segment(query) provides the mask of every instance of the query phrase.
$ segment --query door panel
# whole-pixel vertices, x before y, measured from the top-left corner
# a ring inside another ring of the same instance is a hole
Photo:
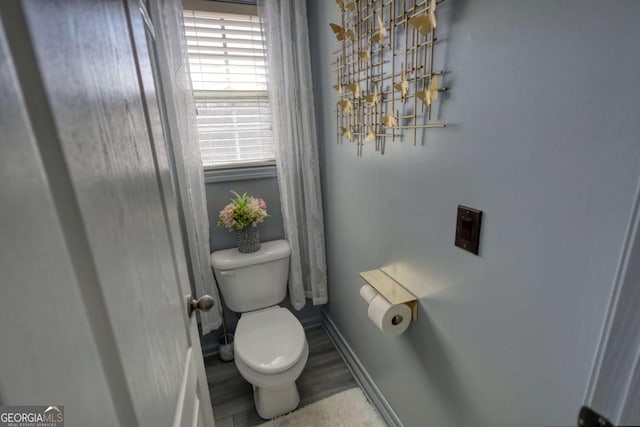
[[[108,382],[103,372],[100,349],[94,340],[85,302],[67,245],[33,132],[22,97],[16,71],[6,42],[4,28],[0,21],[0,128],[3,132],[0,153],[0,310],[0,404],[17,405],[68,404],[67,411],[74,411],[73,420],[68,425],[97,425],[95,420],[100,420],[99,424],[112,426],[120,424]]]
[[[177,296],[176,278],[153,156],[147,132],[127,23],[122,2],[112,1],[93,2],[75,1],[56,2],[32,1],[23,3],[43,81],[50,100],[50,106],[82,214],[108,313],[118,345],[134,406],[145,411],[137,415],[141,425],[162,425],[173,416],[185,362],[184,351],[188,346],[184,325],[184,308]],[[65,55],[60,54],[59,47],[65,47]]]
[[[192,426],[194,414],[193,410],[196,400],[196,388],[197,380],[195,367],[192,358],[191,349],[189,349],[186,355],[185,359],[187,363],[185,367],[185,371],[183,375],[183,383],[181,387],[178,408],[175,419],[174,426],[187,427]]]
[[[138,425],[145,426],[214,424],[195,319],[187,315],[185,297],[190,291],[177,214],[177,205],[160,122],[161,118],[142,21],[134,2],[107,0],[96,2],[73,0],[58,2],[35,0],[28,2],[9,2],[21,11],[14,18],[24,18],[36,64],[18,70],[29,75],[21,84],[26,88],[32,83],[40,84],[46,97],[32,104],[46,111],[51,124],[48,132],[36,133],[39,146],[58,147],[59,161],[50,169],[67,180],[48,179],[54,190],[68,194],[71,204],[77,207],[77,219],[71,228],[63,230],[67,239],[78,233],[86,239],[85,263],[71,259],[78,279],[77,271],[89,265],[95,273],[89,286],[83,278],[77,286],[96,290],[78,306],[86,310],[85,318],[69,314],[73,322],[107,326],[91,330],[102,368],[96,370],[109,385],[110,399],[122,403],[114,412],[120,415],[120,423],[87,422],[83,425]],[[68,363],[86,357],[83,351],[61,357]],[[101,399],[95,399],[88,409],[102,404]],[[69,418],[68,425],[82,425]],[[59,204],[55,214],[65,213]],[[77,403],[71,398],[66,405]],[[202,411],[201,420],[194,416]]]
[[[207,410],[205,405],[211,406],[208,393],[202,396],[201,390],[198,364],[201,357],[193,352],[190,348],[186,357],[187,363],[183,377],[183,383],[180,390],[179,402],[177,407],[174,427],[213,426],[212,411]],[[207,413],[211,412],[211,416]]]

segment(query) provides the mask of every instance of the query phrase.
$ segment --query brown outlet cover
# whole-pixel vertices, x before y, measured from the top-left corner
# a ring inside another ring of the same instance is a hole
[[[456,228],[455,245],[478,256],[480,232],[482,217],[482,211],[461,205],[458,206]]]

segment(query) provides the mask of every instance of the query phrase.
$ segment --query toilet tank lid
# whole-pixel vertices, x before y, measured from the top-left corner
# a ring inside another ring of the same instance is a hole
[[[229,270],[254,265],[285,258],[289,256],[291,252],[289,244],[286,240],[275,240],[277,241],[263,242],[260,249],[256,252],[248,254],[240,253],[237,248],[228,249],[214,252],[211,255],[211,263],[212,267],[218,270]]]

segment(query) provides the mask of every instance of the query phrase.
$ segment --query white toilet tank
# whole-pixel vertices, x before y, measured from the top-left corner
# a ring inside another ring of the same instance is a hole
[[[276,305],[282,301],[286,295],[289,266],[290,246],[285,239],[263,243],[257,252],[249,254],[240,253],[237,248],[218,251],[211,254],[211,264],[225,303],[233,311],[242,313]]]

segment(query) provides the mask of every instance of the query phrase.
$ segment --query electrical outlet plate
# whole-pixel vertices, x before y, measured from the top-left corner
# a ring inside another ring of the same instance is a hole
[[[459,205],[457,213],[456,230],[455,245],[476,255],[479,253],[479,243],[482,218],[482,211],[461,205]]]

